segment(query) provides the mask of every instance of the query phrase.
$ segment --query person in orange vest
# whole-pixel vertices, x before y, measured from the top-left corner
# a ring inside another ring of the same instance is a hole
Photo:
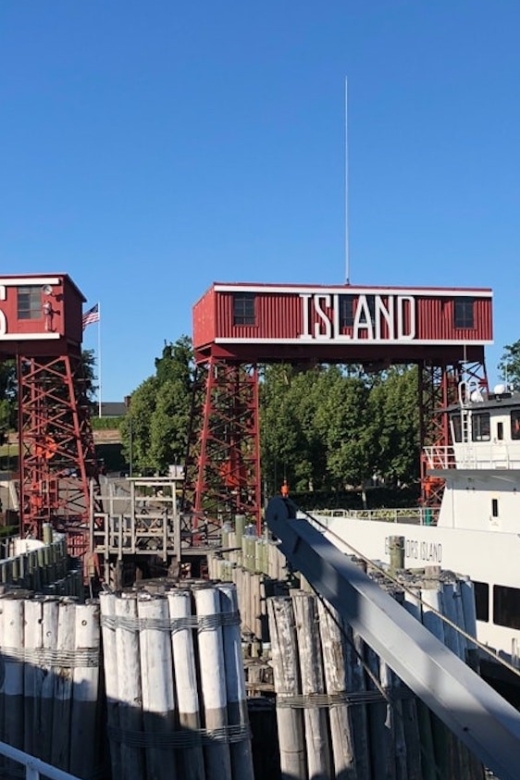
[[[285,478],[284,481],[281,487],[281,494],[283,498],[288,498],[289,494],[289,487]]]

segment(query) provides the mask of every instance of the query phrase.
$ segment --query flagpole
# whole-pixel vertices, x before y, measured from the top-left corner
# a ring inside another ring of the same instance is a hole
[[[102,367],[101,358],[101,307],[98,301],[98,319],[97,323],[98,327],[98,415],[100,419],[102,416],[102,377],[101,371]]]

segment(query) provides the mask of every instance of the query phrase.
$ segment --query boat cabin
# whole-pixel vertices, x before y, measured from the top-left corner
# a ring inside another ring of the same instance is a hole
[[[508,391],[502,386],[497,386],[493,393],[484,394],[480,391],[473,391],[469,403],[463,403],[454,410],[450,411],[450,428],[453,445],[454,467],[459,468],[520,468],[520,394]]]

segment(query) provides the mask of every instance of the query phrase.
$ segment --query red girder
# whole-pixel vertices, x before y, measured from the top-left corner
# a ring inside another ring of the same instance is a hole
[[[260,531],[261,515],[261,497],[258,382],[258,373],[255,365],[232,364],[212,358],[208,362],[203,373],[203,387],[199,387],[199,403],[193,406],[192,420],[200,419],[201,425],[199,430],[192,430],[189,454],[187,461],[185,496],[193,510],[192,528],[196,529],[205,526],[210,536],[227,520],[238,514],[246,515]]]
[[[88,549],[88,522],[91,500],[90,491],[91,479],[95,487],[94,503],[99,493],[98,473],[83,374],[82,356],[75,352],[57,357],[40,358],[19,356],[17,360],[18,386],[20,503],[20,522],[22,535],[42,538],[42,524],[49,523],[68,534],[70,554],[82,556]]]
[[[419,403],[421,414],[420,432],[421,446],[421,495],[423,505],[436,508],[440,507],[444,488],[444,480],[428,475],[428,464],[423,450],[425,446],[445,447],[451,444],[448,416],[445,411],[449,406],[459,402],[459,389],[464,381],[468,390],[489,387],[484,362],[460,362],[451,364],[433,365],[424,363],[419,368]]]

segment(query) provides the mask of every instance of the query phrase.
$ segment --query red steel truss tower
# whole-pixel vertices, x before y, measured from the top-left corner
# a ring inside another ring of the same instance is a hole
[[[97,462],[95,456],[81,351],[82,333],[82,304],[86,299],[66,274],[0,278],[0,357],[4,360],[14,359],[16,364],[18,391],[19,481],[20,530],[23,535],[41,539],[43,523],[49,523],[68,534],[71,554],[82,555],[88,550],[88,520],[91,502],[96,503],[99,490]]]

